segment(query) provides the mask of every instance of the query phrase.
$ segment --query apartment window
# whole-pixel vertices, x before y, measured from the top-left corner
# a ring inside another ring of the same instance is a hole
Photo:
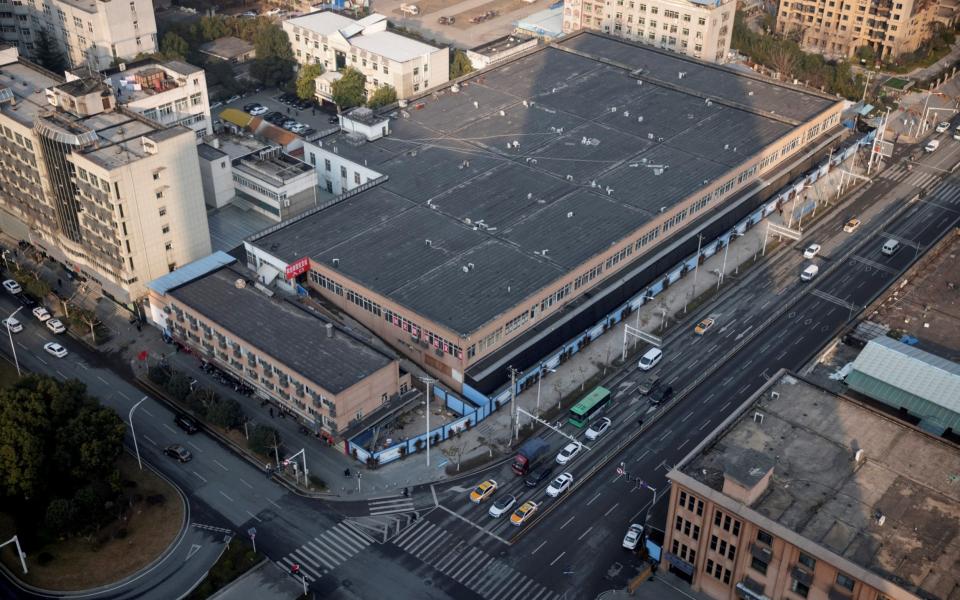
[[[728,549],[727,556],[730,561],[734,560],[736,555],[736,547],[732,544],[730,544]]]
[[[186,111],[187,107],[188,99],[186,98],[182,98],[175,101],[175,110],[178,112],[182,112]]]
[[[417,83],[415,83],[413,88],[415,92],[420,90],[420,85]]]
[[[720,526],[723,518],[723,513],[720,511],[715,511],[714,525],[718,527]]]
[[[721,555],[725,555],[727,550],[727,543],[725,540],[721,540],[719,546],[718,553]]]
[[[725,569],[723,579],[723,583],[725,584],[729,584],[731,580],[732,573],[730,569]]]
[[[164,207],[158,208],[159,216],[164,217],[167,213],[167,209]]]
[[[202,94],[200,93],[190,94],[190,104],[193,106],[199,106],[202,102]]]
[[[329,159],[325,159],[325,170],[328,172],[332,171],[331,170],[331,162]]]
[[[710,575],[712,575],[714,564],[713,560],[709,559],[706,562],[706,567],[705,572]]]
[[[756,557],[752,557],[751,563],[751,567],[758,572],[765,575],[767,572],[768,567],[768,563]]]
[[[692,523],[688,521],[684,521],[684,527],[683,531],[684,535],[689,536],[690,536]]]
[[[684,521],[682,517],[678,516],[676,517],[675,526],[675,530],[679,531],[682,529]]]
[[[354,175],[354,183],[358,185],[361,183],[361,177],[359,173],[360,172],[355,172]]]
[[[171,115],[173,111],[172,103],[168,103],[158,107],[159,115],[163,117]]]
[[[693,528],[692,538],[697,541],[699,538],[700,533],[701,529],[699,525],[694,525]]]
[[[389,74],[389,70],[387,64],[384,64],[383,67],[383,73],[385,74]]]
[[[791,584],[790,591],[798,595],[803,598],[807,598],[809,591],[809,587],[806,585],[795,579],[793,579]]]
[[[172,242],[166,242],[165,245],[165,250],[168,251],[172,251]]]
[[[740,521],[734,519],[732,532],[734,536],[739,536],[741,525]]]
[[[681,491],[679,495],[679,505],[681,508],[685,506],[687,500],[687,496],[686,492]]]
[[[710,546],[710,550],[715,551],[716,551],[718,543],[718,538],[715,534],[711,536]]]
[[[692,548],[690,548],[688,554],[687,559],[689,563],[694,564],[695,564],[696,554],[696,550]]]
[[[855,582],[852,578],[842,573],[838,573],[836,579],[836,584],[841,587],[850,591],[853,591]]]
[[[769,546],[772,546],[773,539],[771,535],[763,530],[759,530],[757,534],[757,540]]]
[[[732,522],[732,518],[728,515],[724,516],[723,529],[726,531],[730,531]]]
[[[803,553],[800,553],[798,560],[799,563],[811,571],[815,571],[816,560],[812,557]]]
[[[163,192],[161,191],[159,191],[155,193],[156,200],[157,198],[158,200],[163,198]]]
[[[703,515],[704,504],[702,500],[698,500],[697,502],[696,509],[696,513],[699,517]]]
[[[160,174],[159,176],[159,172],[154,172],[152,175],[153,180],[159,180]]]
[[[340,169],[341,178],[344,178],[344,180],[347,176],[347,170],[345,166],[341,166]]]
[[[161,230],[163,234],[167,234],[170,232],[170,228],[169,225],[163,225]]]
[[[81,19],[80,18],[75,16],[76,17],[73,17],[74,26],[82,29],[83,24]]]
[[[698,20],[698,25],[703,26],[706,24],[706,21],[705,17],[699,17]]]

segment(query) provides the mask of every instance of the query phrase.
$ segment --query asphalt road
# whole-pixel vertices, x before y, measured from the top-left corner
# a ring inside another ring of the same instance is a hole
[[[606,465],[559,501],[544,496],[548,480],[532,491],[503,466],[468,482],[436,488],[440,507],[391,543],[406,556],[403,564],[416,572],[437,578],[437,571],[488,599],[586,597],[612,587],[631,572],[626,567],[637,560],[619,547],[628,524],[638,522],[661,528],[667,510],[663,501],[649,514],[655,488],[661,501],[668,489],[665,473],[779,368],[800,369],[914,260],[944,235],[960,219],[960,178],[952,177],[938,186],[937,181],[960,157],[960,145],[950,139],[934,154],[922,157],[909,172],[903,162],[886,171],[847,209],[830,216],[811,234],[749,276],[750,281],[725,295],[705,312],[719,321],[703,338],[685,330],[669,336],[664,347],[665,357],[655,371],[679,392],[710,368],[716,369],[650,424],[656,410],[634,390],[644,376],[632,366],[609,380],[615,399],[607,413],[616,423],[606,436],[567,466],[554,465],[554,472],[571,471],[575,477],[592,472],[603,461]],[[500,483],[498,494],[516,494],[519,504],[528,499],[540,502],[539,520],[519,528],[486,516],[487,506],[477,507],[467,501],[468,490],[488,476]],[[610,451],[637,430],[636,419],[643,416],[649,428],[620,451]],[[799,276],[804,264],[819,263],[820,275],[812,282],[800,283]],[[900,239],[904,247],[891,258],[879,251],[889,237]],[[822,244],[821,254],[811,261],[802,258],[802,248],[813,242]],[[853,234],[842,232],[842,223],[855,214],[864,222]],[[545,459],[549,462],[567,439],[550,432],[552,449]],[[917,203],[906,203],[920,189],[933,191]],[[771,318],[780,307],[792,303],[782,316]],[[628,475],[618,476],[615,468],[622,463]],[[570,425],[563,425],[563,433],[578,433]]]

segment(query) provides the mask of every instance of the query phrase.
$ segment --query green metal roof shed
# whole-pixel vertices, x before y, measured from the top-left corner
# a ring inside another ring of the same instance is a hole
[[[948,427],[960,432],[960,365],[927,352],[887,337],[879,337],[869,342],[853,363],[852,371],[848,374],[845,381],[851,389],[896,408],[904,408],[912,415],[921,419],[920,426],[933,433],[942,434]]]

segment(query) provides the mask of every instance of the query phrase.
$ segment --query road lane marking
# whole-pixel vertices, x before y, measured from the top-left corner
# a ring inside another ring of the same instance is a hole
[[[225,471],[228,471],[229,469],[217,460],[216,459],[212,459],[214,463]]]
[[[651,451],[648,449],[646,450],[645,450],[643,454],[640,455],[640,457],[638,457],[637,462],[639,462],[643,460]]]
[[[278,508],[281,508],[279,504],[277,504],[274,500],[270,499],[268,499],[269,502]]]
[[[89,370],[89,368],[85,363],[81,361],[77,361],[77,364],[82,368],[85,370]]]
[[[546,544],[546,540],[543,540],[531,553],[531,555],[535,554],[536,552]]]
[[[143,408],[139,409],[146,414],[151,417],[154,417],[154,415],[147,410],[149,409]]]
[[[618,507],[619,503],[619,502],[615,504],[605,513],[604,514],[605,518],[607,516],[614,510]]]
[[[49,363],[39,356],[37,356],[37,359],[42,363],[45,365],[46,365]]]
[[[250,516],[258,522],[262,522],[262,520],[255,515],[249,511],[246,511],[249,516]]]
[[[121,396],[125,398],[126,400],[130,401],[130,399],[127,395],[122,392],[118,392],[120,391],[116,392]]]
[[[27,346],[26,346],[18,341],[17,344],[19,346],[24,350],[28,350]]]
[[[581,534],[577,539],[579,541],[581,540],[592,530],[593,526],[591,526]]]
[[[190,441],[187,442],[187,443],[199,452],[203,452],[203,450],[198,446],[194,443]]]
[[[750,384],[747,384],[740,388],[737,393],[740,394],[744,393],[750,386]]]
[[[234,502],[234,500],[228,495],[221,490],[221,491],[218,492],[227,499],[232,502]]]
[[[163,426],[172,433],[176,434],[178,432],[174,429],[169,425],[165,423],[164,422]]]
[[[561,529],[565,528],[568,524],[574,520],[575,516],[571,516],[560,528]]]
[[[689,441],[689,437],[687,440],[686,438],[682,444],[677,448],[678,451],[682,449]]]
[[[208,481],[205,478],[195,471],[192,471],[192,473],[202,481],[205,483]]]
[[[668,430],[664,435],[659,438],[658,437],[658,441],[662,441],[668,437],[672,434],[672,430]]]
[[[249,488],[253,490],[253,486],[247,482],[242,478],[239,478],[239,482],[240,481]]]
[[[729,400],[728,402],[723,405],[720,409],[720,412],[723,412],[730,404]]]
[[[156,446],[158,446],[158,444],[148,436],[146,435],[142,435],[142,437],[148,441],[150,443]]]
[[[443,505],[439,505],[440,509],[444,510],[451,515],[494,538],[508,546],[511,545],[508,541],[464,517],[455,512]]]
[[[97,379],[101,382],[106,385],[110,385],[109,384],[106,380],[99,376],[97,376]]]
[[[61,371],[57,370],[54,371],[58,374],[56,375],[58,375],[64,379],[67,379],[67,376],[62,373]]]
[[[595,500],[601,496],[602,492],[596,492],[598,493],[585,504],[588,506],[594,502]]]
[[[702,404],[706,405],[715,395],[715,392],[711,392],[710,394],[706,396],[702,403]]]
[[[709,419],[703,423],[698,429],[698,431],[701,431],[709,425],[710,421]]]
[[[565,551],[563,552],[561,552],[550,564],[550,566],[552,566],[557,562],[565,555]]]
[[[687,413],[681,420],[681,422],[684,422],[688,419],[694,414],[692,410],[691,412]]]

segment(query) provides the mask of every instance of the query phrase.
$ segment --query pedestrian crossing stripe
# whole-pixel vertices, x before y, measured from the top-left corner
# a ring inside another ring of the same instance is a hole
[[[422,520],[396,537],[392,543],[487,600],[559,600],[561,596],[514,568],[510,564],[460,540],[454,535],[431,522]]]
[[[275,563],[289,572],[294,563],[300,565],[300,571],[309,583],[315,582],[344,562],[350,559],[371,544],[373,540],[361,532],[357,531],[346,522],[340,522],[335,526],[297,548]]]
[[[369,512],[371,516],[394,514],[406,512],[412,512],[415,508],[413,500],[411,498],[400,495],[381,498],[368,501]]]

